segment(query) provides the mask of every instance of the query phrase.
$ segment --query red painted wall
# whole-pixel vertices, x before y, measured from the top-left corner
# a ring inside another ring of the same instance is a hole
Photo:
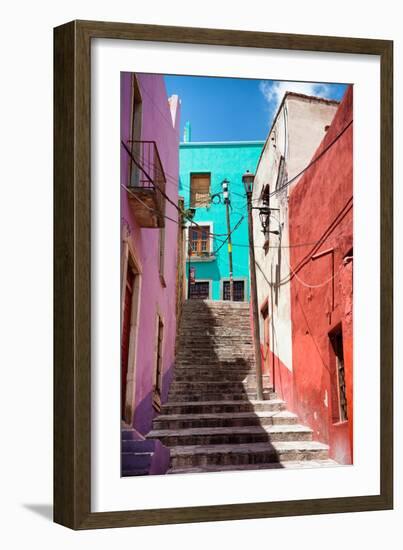
[[[341,136],[306,173],[291,192],[289,202],[290,243],[318,243],[307,247],[290,247],[291,278],[291,309],[293,332],[293,366],[292,377],[287,383],[293,387],[282,391],[292,396],[291,408],[300,415],[301,422],[310,426],[314,431],[314,438],[329,444],[331,457],[344,464],[352,463],[353,413],[353,369],[352,290],[353,264],[352,258],[347,258],[353,246],[353,211],[352,206],[353,184],[353,125],[343,132],[353,118],[353,89],[349,87],[330,127],[314,156],[315,159],[342,132]],[[342,329],[347,401],[347,421],[336,422],[332,413],[333,407],[337,407],[337,389],[334,352],[328,335],[338,327]],[[311,258],[320,255],[316,260]]]

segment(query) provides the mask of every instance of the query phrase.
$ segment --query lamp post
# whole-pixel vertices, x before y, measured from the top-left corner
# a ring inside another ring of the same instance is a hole
[[[196,211],[195,208],[189,208],[186,212],[186,216],[185,216],[189,221],[190,223],[188,231],[188,283],[187,287],[188,286],[187,290],[188,295],[187,298],[190,299],[190,274],[191,252],[192,252],[191,245],[191,241],[190,237],[193,219],[195,215]]]
[[[252,194],[254,178],[254,174],[247,171],[242,177],[242,181],[244,184],[247,200],[248,218],[249,250],[250,269],[251,289],[252,312],[253,318],[253,331],[255,358],[256,379],[257,399],[259,400],[263,400],[263,393],[262,370],[261,359],[260,340],[258,305],[256,278],[255,256],[254,249],[253,227],[252,208]]]
[[[233,301],[234,297],[233,296],[233,272],[232,249],[231,231],[230,224],[230,219],[229,208],[230,202],[228,190],[229,181],[226,178],[222,183],[224,203],[226,206],[226,215],[227,231],[228,235],[227,239],[228,243],[229,267],[229,274],[230,296],[230,301]]]

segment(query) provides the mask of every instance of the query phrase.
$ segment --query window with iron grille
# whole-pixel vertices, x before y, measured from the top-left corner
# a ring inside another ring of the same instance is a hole
[[[278,171],[276,184],[275,188],[276,190],[280,189],[285,182],[285,160],[283,156],[280,157],[279,167]]]
[[[244,280],[238,281],[234,280],[233,283],[233,301],[244,301],[245,297],[244,296]],[[230,300],[230,281],[223,281],[223,300]]]
[[[270,243],[269,222],[270,218],[269,219],[270,213],[266,218],[266,225],[263,231],[264,237],[264,242],[263,247],[265,254],[266,256],[267,254],[269,249]],[[261,199],[264,205],[267,207],[270,205],[270,187],[267,183],[262,190]]]
[[[210,174],[191,174],[190,191],[190,207],[199,207],[206,206],[210,204]]]
[[[191,299],[195,299],[204,300],[209,299],[209,282],[207,281],[202,281],[196,282],[198,281],[194,282],[196,283],[190,284],[189,291],[189,298]]]
[[[196,227],[189,227],[189,238],[190,248],[193,255],[199,256],[208,255],[210,252],[210,226],[198,226]]]
[[[330,339],[333,359],[332,378],[332,415],[334,423],[348,420],[345,374],[343,347],[343,337],[341,327],[330,334]]]

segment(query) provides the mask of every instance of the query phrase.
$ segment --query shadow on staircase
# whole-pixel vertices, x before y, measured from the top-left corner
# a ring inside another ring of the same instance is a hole
[[[169,450],[169,463],[166,467],[169,474],[297,467],[310,467],[335,464],[328,457],[328,446],[312,440],[312,430],[299,424],[297,415],[286,410],[286,403],[278,397],[270,386],[268,376],[263,376],[264,400],[256,400],[256,384],[254,352],[250,323],[249,304],[244,302],[190,300],[184,303],[181,325],[178,332],[177,349],[173,380],[170,386],[167,401],[162,405],[161,413],[153,419],[153,429],[147,434],[145,444],[158,444]],[[151,466],[146,473],[139,468],[137,476],[152,473]]]

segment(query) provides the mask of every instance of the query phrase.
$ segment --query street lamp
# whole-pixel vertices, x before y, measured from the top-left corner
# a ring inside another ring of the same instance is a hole
[[[262,366],[261,363],[260,338],[259,323],[258,304],[256,280],[256,272],[254,246],[252,208],[252,195],[254,179],[255,175],[247,170],[242,177],[242,181],[244,185],[247,199],[248,219],[249,249],[251,288],[252,314],[253,316],[253,331],[255,358],[256,378],[257,400],[263,400]]]
[[[190,224],[188,232],[188,299],[190,299],[190,275],[191,251],[192,253],[191,246],[190,234],[191,232],[192,222],[196,212],[196,208],[189,208],[185,213],[185,217],[189,220]]]
[[[230,215],[229,210],[230,202],[228,189],[229,185],[229,180],[225,178],[222,182],[222,187],[223,193],[224,203],[226,207],[226,215],[227,233],[229,264],[229,283],[230,297],[230,301],[233,301],[234,298],[233,293],[233,271],[232,248],[231,232],[230,221]]]

